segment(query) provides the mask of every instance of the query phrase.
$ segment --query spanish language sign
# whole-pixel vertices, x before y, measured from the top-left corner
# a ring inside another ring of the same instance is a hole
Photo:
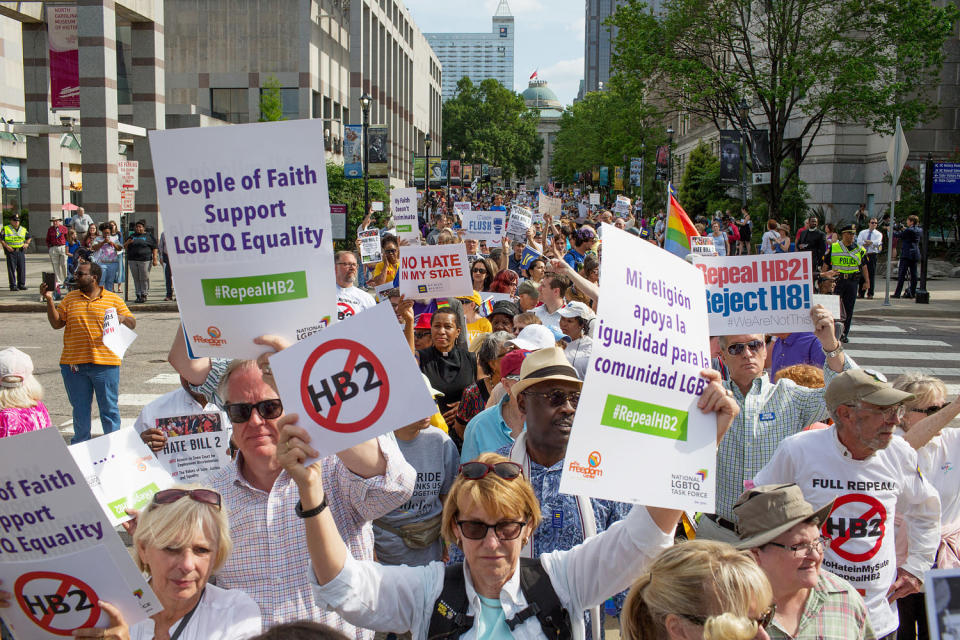
[[[160,464],[177,483],[203,482],[229,463],[231,459],[229,450],[230,432],[223,430],[223,413],[202,413],[190,415],[156,418],[156,427],[168,437],[165,446],[157,455]]]
[[[783,254],[725,257],[694,255],[693,265],[701,271],[705,283],[710,335],[729,335],[749,333],[777,333],[810,332],[814,329],[809,313],[812,303],[812,282],[810,252],[795,252]]]
[[[296,120],[209,128],[150,131],[150,142],[160,207],[185,335],[194,355],[251,358],[266,350],[251,341],[262,334],[278,334],[294,342],[318,331],[331,322],[336,302],[330,211],[323,148],[313,142],[323,137],[322,120]]]
[[[391,210],[396,229],[400,238],[413,242],[419,241],[420,235],[417,210],[417,195],[415,186],[407,188],[396,188],[391,191]]]
[[[399,289],[401,294],[413,299],[444,297],[469,296],[473,290],[469,272],[469,265],[464,244],[459,244],[424,246],[406,246],[402,248],[399,275]]]
[[[125,513],[126,509],[140,510],[147,505],[157,491],[168,488],[174,483],[169,473],[161,466],[135,429],[121,429],[112,433],[70,446],[69,450],[85,479],[110,520],[112,527],[131,519]]]
[[[121,610],[127,622],[132,625],[161,610],[161,606],[116,534],[56,428],[41,430],[5,438],[0,449],[0,576],[5,590],[13,592],[15,600],[9,618],[6,610],[2,616],[14,624],[17,637],[37,638],[68,635],[72,628],[106,625],[106,617],[85,608],[101,599],[115,603]],[[109,588],[136,597],[135,608]],[[102,549],[111,562],[98,561],[98,549]],[[85,614],[78,623],[74,617],[78,610]]]
[[[593,347],[564,462],[560,492],[692,511],[713,512],[715,499],[716,421],[712,414],[705,415],[695,406],[707,383],[698,373],[711,365],[702,275],[684,260],[665,253],[657,247],[605,223],[598,322]]]
[[[504,235],[505,219],[506,214],[502,211],[464,211],[462,227],[465,238],[486,242],[488,246],[499,245]]]
[[[288,413],[298,413],[300,426],[312,436],[310,444],[321,456],[330,455],[434,414],[437,408],[428,391],[391,306],[382,303],[360,314],[345,319],[318,335],[271,356],[270,362],[282,401]]]

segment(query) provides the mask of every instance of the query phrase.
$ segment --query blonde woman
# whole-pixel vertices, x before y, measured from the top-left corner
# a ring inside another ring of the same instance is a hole
[[[0,350],[0,438],[37,430],[51,426],[51,420],[47,409],[42,401],[43,393],[41,385],[33,375],[33,364],[31,358],[25,353],[13,347]]]
[[[772,621],[775,613],[772,589],[766,576],[748,551],[738,551],[723,542],[695,540],[670,547],[661,553],[632,587],[623,608],[621,622],[624,640],[769,640],[766,628]]]

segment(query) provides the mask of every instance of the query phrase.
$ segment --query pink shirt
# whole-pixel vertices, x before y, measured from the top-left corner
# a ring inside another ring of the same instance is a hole
[[[0,409],[0,438],[16,435],[27,432],[34,431],[51,426],[51,420],[45,405],[39,401],[35,406],[27,408],[8,408]]]

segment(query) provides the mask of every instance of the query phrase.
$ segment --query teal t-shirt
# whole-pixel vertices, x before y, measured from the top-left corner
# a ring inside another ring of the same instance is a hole
[[[477,636],[478,640],[512,640],[513,637],[506,623],[504,614],[501,603],[498,599],[492,599],[477,595],[481,601],[481,610],[478,625],[478,631]]]

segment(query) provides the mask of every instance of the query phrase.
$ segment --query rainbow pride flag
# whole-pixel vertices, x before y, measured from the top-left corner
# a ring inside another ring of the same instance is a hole
[[[664,243],[664,249],[682,258],[691,253],[691,246],[690,237],[700,235],[689,217],[676,199],[672,184],[668,184],[668,201],[667,220]]]

